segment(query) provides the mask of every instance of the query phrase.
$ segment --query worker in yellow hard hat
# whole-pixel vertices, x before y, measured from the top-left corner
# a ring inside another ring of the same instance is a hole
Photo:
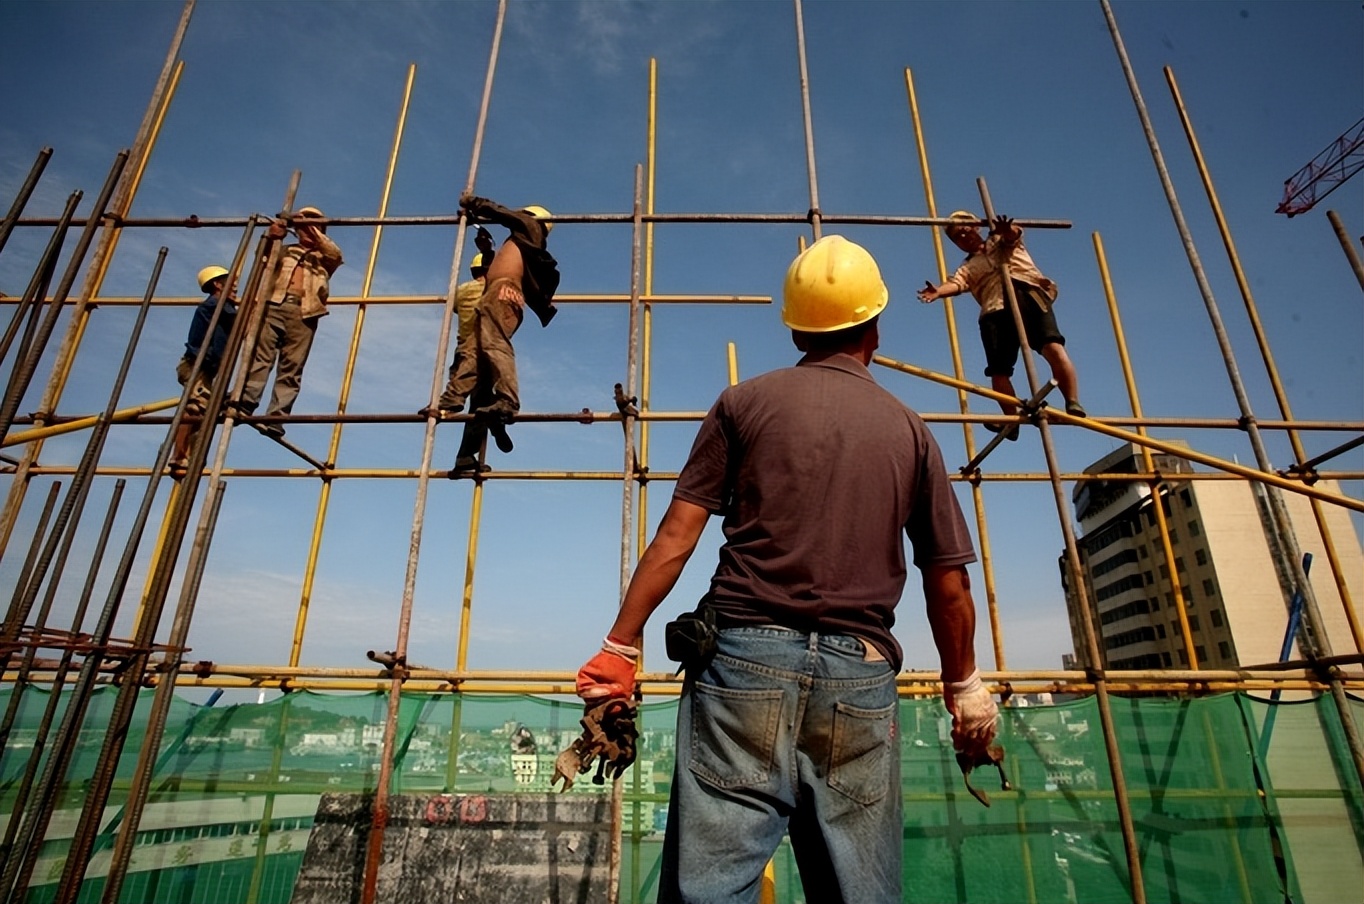
[[[1022,242],[1023,230],[1005,215],[994,218],[987,238],[982,238],[977,228],[978,218],[969,211],[959,210],[950,215],[955,224],[945,227],[946,237],[969,256],[945,283],[936,286],[930,281],[916,294],[925,303],[969,291],[980,305],[979,328],[986,355],[986,370],[995,391],[1017,398],[1011,378],[1021,348],[1013,313],[1009,310],[1000,271],[1001,264],[1006,265],[1024,325],[1028,346],[1038,352],[1049,364],[1064,400],[1066,412],[1075,417],[1087,416],[1078,396],[1078,377],[1053,311],[1059,288],[1039,270]],[[1004,432],[1008,439],[1018,438],[1017,424],[985,424],[993,432]],[[1017,405],[1000,401],[1001,410],[1008,416],[1017,415]]]
[[[505,428],[521,408],[512,338],[522,322],[527,306],[546,327],[557,312],[552,300],[561,280],[554,257],[547,251],[546,240],[553,227],[550,211],[536,205],[514,210],[483,198],[465,194],[460,201],[461,207],[476,221],[497,223],[511,232],[489,264],[484,288],[475,312],[472,355],[457,355],[446,387],[434,407],[422,409],[429,416],[440,416],[461,411],[468,400],[474,417],[467,425],[450,478],[470,476],[489,469],[479,460],[489,431],[503,454],[512,451],[513,444]]]
[[[807,901],[901,902],[902,823],[895,681],[903,654],[891,630],[908,574],[903,540],[908,534],[922,581],[932,635],[939,652],[954,747],[969,754],[983,753],[993,739],[998,709],[979,676],[974,653],[975,610],[966,569],[976,554],[937,445],[922,419],[876,383],[868,368],[879,342],[878,317],[890,297],[875,261],[865,249],[839,236],[825,236],[797,257],[786,274],[782,317],[803,356],[795,366],[763,374],[725,389],[702,422],[656,534],[640,560],[600,652],[579,669],[576,690],[587,706],[584,725],[631,704],[640,667],[640,642],[646,621],[672,590],[712,514],[722,515],[724,540],[709,590],[696,611],[677,618],[665,632],[669,657],[681,661],[685,678],[678,713],[675,766],[659,882],[659,900],[697,902],[752,900],[766,864],[789,827]]]
[[[179,478],[184,474],[191,442],[204,414],[213,381],[217,375],[237,312],[235,296],[226,292],[230,272],[218,264],[203,267],[197,274],[196,283],[207,296],[195,307],[185,344],[185,350],[176,368],[176,377],[181,386],[192,385],[183,417],[173,439],[173,453],[169,465],[172,476]]]
[[[289,415],[301,387],[301,380],[319,320],[328,313],[329,279],[344,262],[340,249],[326,234],[326,224],[312,222],[326,217],[317,207],[306,206],[298,209],[291,219],[298,242],[284,246],[270,279],[265,317],[240,399],[232,404],[242,413],[251,415],[259,404],[271,369],[275,369],[275,379],[267,415]],[[284,217],[272,221],[266,236],[276,240],[286,238],[289,222]],[[258,424],[258,430],[277,438],[285,433],[283,423]]]

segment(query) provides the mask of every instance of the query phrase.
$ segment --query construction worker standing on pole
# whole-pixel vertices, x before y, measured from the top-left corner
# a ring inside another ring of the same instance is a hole
[[[474,417],[464,434],[450,478],[468,477],[487,469],[478,458],[489,431],[501,452],[508,453],[514,446],[505,428],[520,410],[519,390],[512,338],[521,325],[527,306],[546,327],[557,312],[552,300],[560,281],[557,263],[545,246],[553,224],[547,221],[550,211],[536,205],[513,210],[486,199],[465,194],[459,203],[475,221],[495,222],[511,232],[488,266],[484,289],[475,313],[474,354],[457,354],[450,379],[437,404],[438,413],[423,408],[423,414],[444,416],[462,411],[469,398]]]
[[[289,415],[301,387],[301,380],[319,320],[328,313],[329,278],[344,263],[340,249],[326,234],[326,225],[309,222],[326,216],[317,207],[302,207],[294,214],[293,221],[298,241],[283,248],[273,275],[272,289],[267,299],[267,309],[246,383],[236,407],[243,414],[252,414],[256,410],[272,367],[276,370],[271,400],[265,415]],[[278,240],[287,236],[287,222],[276,218],[268,229],[267,237]],[[258,426],[262,433],[276,437],[284,436],[283,424],[271,423]]]
[[[200,270],[196,278],[201,290],[209,294],[195,309],[185,344],[185,351],[176,368],[177,381],[184,387],[193,378],[193,387],[186,405],[184,415],[173,439],[173,456],[169,464],[171,476],[178,478],[184,475],[188,457],[189,446],[204,414],[213,381],[218,371],[237,312],[236,299],[231,296],[224,298],[229,275],[228,269],[212,264]],[[193,369],[202,348],[204,352],[197,375]]]
[[[786,276],[782,317],[803,357],[797,364],[726,388],[705,418],[655,536],[639,562],[601,651],[578,671],[576,692],[589,704],[633,695],[644,623],[672,589],[712,514],[723,515],[724,541],[709,590],[696,611],[669,625],[669,655],[682,661],[686,676],[678,714],[676,758],[660,878],[659,904],[756,902],[765,865],[788,831],[808,901],[886,904],[901,902],[902,820],[895,681],[903,654],[890,629],[907,576],[904,536],[908,535],[922,583],[932,635],[939,653],[954,746],[963,753],[981,753],[993,739],[998,709],[977,672],[974,649],[975,610],[965,566],[976,556],[938,448],[922,419],[874,382],[868,368],[879,342],[878,317],[889,297],[875,261],[865,249],[839,236],[825,236],[796,258]]]
[[[1059,292],[1055,283],[1040,272],[1022,243],[1023,230],[1005,216],[996,216],[987,238],[979,236],[976,215],[959,209],[950,216],[961,223],[944,229],[948,238],[969,256],[947,281],[937,287],[930,281],[916,294],[924,304],[970,291],[980,306],[979,327],[987,362],[986,375],[991,377],[994,391],[1017,397],[1011,378],[1020,348],[1016,325],[1007,303],[1000,273],[1001,262],[1006,264],[1025,328],[1028,345],[1046,359],[1064,399],[1066,413],[1080,418],[1087,415],[1078,398],[1078,377],[1054,317],[1053,306]],[[1017,425],[985,424],[993,432],[1007,431],[1007,439],[1017,439]],[[1001,410],[1009,417],[1017,414],[1017,405],[1000,401]]]

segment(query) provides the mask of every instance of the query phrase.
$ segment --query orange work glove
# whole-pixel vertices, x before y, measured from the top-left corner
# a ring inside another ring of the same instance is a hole
[[[578,671],[576,682],[577,696],[588,702],[595,702],[610,698],[630,698],[634,694],[636,669],[640,654],[638,648],[617,642],[608,637],[603,642],[602,649]]]
[[[970,754],[982,751],[989,746],[994,739],[998,720],[998,708],[994,699],[982,682],[979,671],[975,670],[963,681],[944,683],[944,705],[953,717],[952,738],[954,747],[957,751]]]

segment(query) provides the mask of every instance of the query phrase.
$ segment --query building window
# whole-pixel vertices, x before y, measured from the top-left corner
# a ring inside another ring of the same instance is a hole
[[[1212,609],[1209,614],[1211,622],[1214,628],[1219,628],[1223,626],[1223,619],[1220,609]]]
[[[1148,556],[1146,545],[1141,545],[1143,546],[1138,547],[1138,552],[1139,558],[1144,559]]]
[[[1205,662],[1207,659],[1205,648],[1201,645],[1197,645],[1195,648],[1196,656],[1200,662]]]
[[[1166,638],[1166,633],[1165,628],[1163,624],[1158,624],[1154,627],[1156,627],[1157,638],[1162,640]]]
[[[1186,507],[1190,507],[1194,504],[1188,487],[1181,489],[1179,496]]]
[[[1186,570],[1186,566],[1182,557],[1176,557],[1175,563],[1177,572],[1182,573]]]
[[[1172,528],[1169,531],[1169,536],[1171,544],[1178,544],[1179,540],[1179,536],[1176,529]]]
[[[1194,598],[1190,586],[1185,585],[1181,587],[1181,593],[1188,604],[1192,605]]]
[[[1206,565],[1208,561],[1208,558],[1206,550],[1200,548],[1195,551],[1195,557],[1196,563],[1200,566]]]
[[[1205,596],[1212,597],[1216,595],[1216,589],[1214,581],[1211,579],[1204,579],[1202,582],[1202,586]]]
[[[1168,668],[1172,663],[1171,657],[1168,652],[1162,652],[1161,657],[1162,657],[1163,665]]]
[[[1191,631],[1200,631],[1200,626],[1199,619],[1197,615],[1189,615],[1188,619]],[[1202,653],[1199,653],[1199,659],[1203,658]]]
[[[1182,649],[1178,650],[1178,655],[1179,661],[1181,665],[1188,665],[1188,656],[1186,651]]]
[[[1169,579],[1169,570],[1167,565],[1163,564],[1159,568],[1159,574],[1162,579]]]
[[[1218,641],[1218,647],[1220,656],[1225,660],[1232,659],[1232,654],[1228,641]]]
[[[1197,521],[1189,521],[1187,525],[1190,536],[1195,537],[1200,536],[1200,528]]]
[[[1154,612],[1159,611],[1160,607],[1159,599],[1153,597],[1149,600],[1150,606],[1150,611]]]
[[[1145,584],[1149,586],[1154,583],[1154,577],[1150,571],[1147,571],[1142,574],[1144,574]]]

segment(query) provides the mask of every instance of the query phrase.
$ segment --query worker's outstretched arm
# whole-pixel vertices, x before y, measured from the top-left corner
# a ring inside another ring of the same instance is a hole
[[[928,567],[923,572],[923,585],[932,635],[940,656],[945,705],[953,718],[952,738],[956,750],[971,753],[982,750],[993,741],[998,717],[997,705],[980,678],[975,659],[974,640],[976,617],[968,573],[964,566]]]
[[[496,223],[521,236],[532,245],[543,247],[547,233],[544,226],[537,221],[536,217],[522,210],[514,210],[482,197],[467,194],[460,197],[460,205],[476,220]]]
[[[634,690],[634,677],[639,656],[638,644],[647,620],[672,589],[694,549],[710,514],[700,506],[674,498],[665,514],[653,539],[639,561],[616,619],[607,635],[602,650],[580,669],[577,676],[577,693],[587,701],[630,696]]]
[[[940,298],[951,297],[961,294],[963,290],[954,280],[949,280],[940,285],[935,286],[931,281],[927,281],[924,287],[917,291],[917,296],[922,303],[930,303]]]

